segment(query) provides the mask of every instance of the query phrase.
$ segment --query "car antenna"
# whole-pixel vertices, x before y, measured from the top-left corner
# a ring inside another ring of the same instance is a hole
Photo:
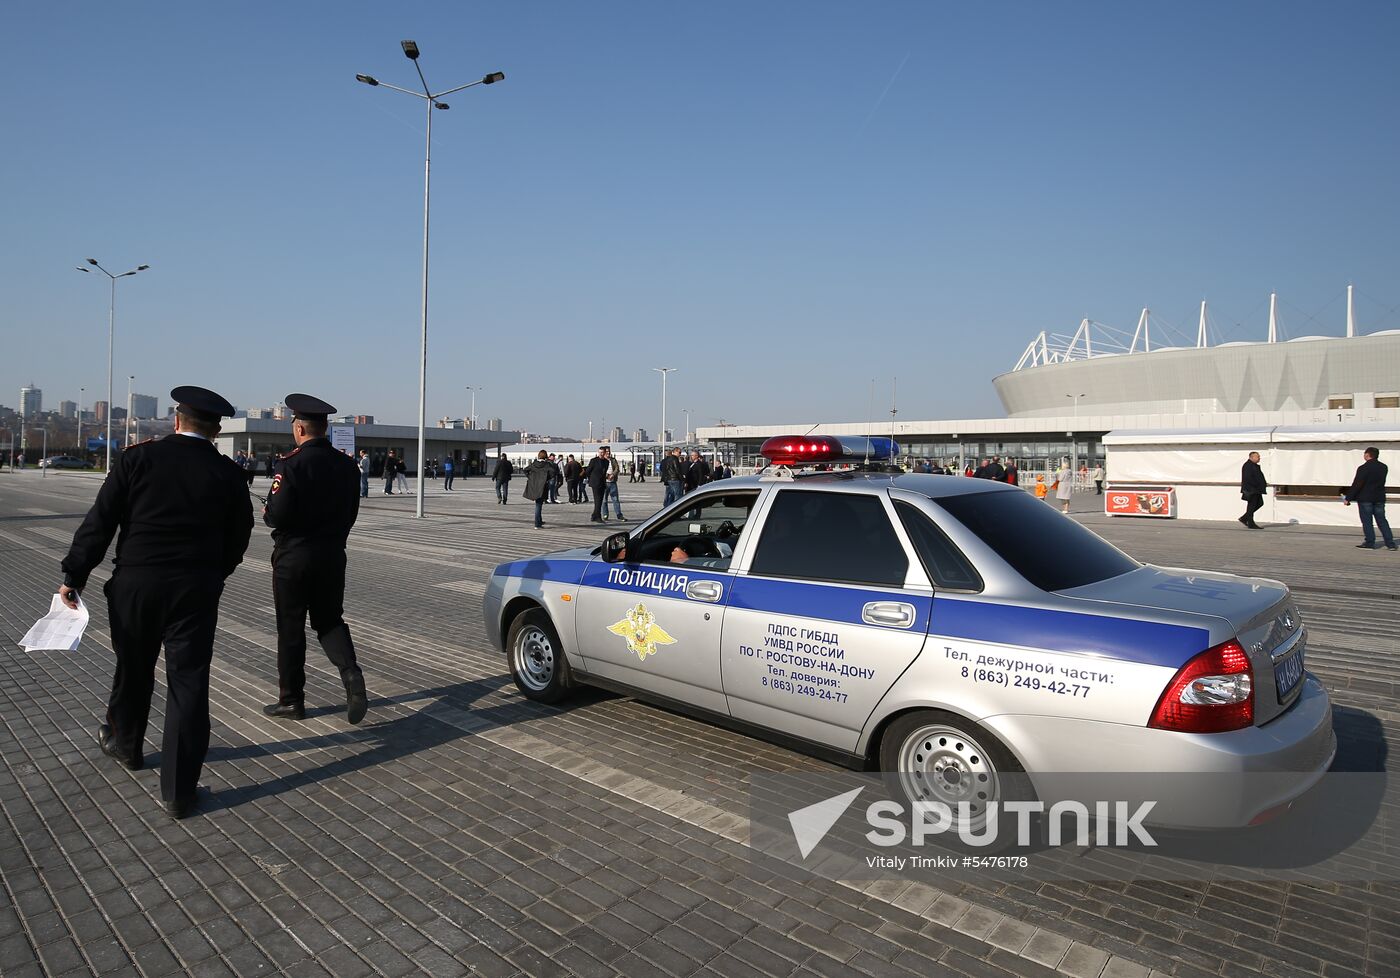
[[[897,414],[897,376],[894,376],[892,384],[892,406],[890,411],[891,417],[891,431],[890,435],[891,443],[891,455],[896,444],[895,436],[896,432],[896,427],[895,418]],[[897,460],[893,460],[891,464],[898,466]]]

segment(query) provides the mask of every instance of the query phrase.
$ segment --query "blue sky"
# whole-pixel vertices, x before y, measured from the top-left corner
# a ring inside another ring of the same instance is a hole
[[[991,382],[1041,329],[1071,332],[1083,316],[1131,330],[1141,307],[1191,333],[1200,299],[1208,298],[1220,340],[1263,337],[1271,288],[1288,336],[1341,331],[1345,283],[1356,282],[1362,330],[1400,327],[1400,57],[1400,6],[1392,3],[797,3],[476,3],[8,4],[0,18],[0,181],[0,403],[13,405],[29,380],[44,388],[46,405],[106,386],[106,281],[72,271],[89,254],[117,270],[148,262],[152,269],[119,285],[116,387],[162,394],[181,382],[213,386],[240,407],[272,404],[290,390],[308,390],[347,410],[405,424],[416,420],[423,115],[419,100],[354,83],[356,71],[410,88],[416,77],[397,42],[415,37],[435,90],[503,69],[505,83],[458,94],[435,119],[428,418],[467,414],[466,385],[480,386],[477,413],[526,429],[579,436],[593,422],[659,427],[659,365],[671,365],[671,426],[690,407],[693,423],[853,420],[887,409],[895,375],[902,418],[1000,415]]]

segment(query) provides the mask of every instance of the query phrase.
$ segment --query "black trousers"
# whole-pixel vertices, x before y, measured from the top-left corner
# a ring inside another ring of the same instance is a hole
[[[167,696],[161,759],[161,790],[163,801],[192,801],[210,740],[209,678],[212,648],[223,581],[218,575],[196,574],[177,576],[119,570],[105,585],[116,664],[106,718],[118,752],[133,760],[141,759],[154,683],[155,668],[163,643],[166,655]]]
[[[343,682],[348,685],[362,678],[348,626],[343,619],[346,556],[343,549],[299,549],[275,550],[273,557],[273,580],[278,639],[279,701],[282,705],[304,704],[306,641],[305,629],[308,616],[327,658],[339,671]]]
[[[601,508],[603,505],[606,493],[606,483],[596,484],[589,482],[589,488],[592,492],[593,498],[592,520],[602,520]]]
[[[1247,498],[1246,510],[1242,518],[1243,522],[1247,525],[1253,525],[1254,521],[1254,513],[1263,507],[1264,503],[1264,493],[1250,493]]]

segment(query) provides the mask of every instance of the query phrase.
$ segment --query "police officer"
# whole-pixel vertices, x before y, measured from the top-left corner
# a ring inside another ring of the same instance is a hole
[[[243,472],[212,444],[221,416],[233,416],[234,408],[220,394],[188,385],[170,391],[177,405],[174,434],[130,447],[119,454],[62,562],[64,578],[59,593],[71,609],[119,528],[113,574],[104,587],[116,665],[105,723],[97,730],[100,749],[134,771],[144,766],[143,745],[158,658],[163,642],[166,654],[167,694],[161,761],[161,793],[166,813],[180,819],[191,812],[210,734],[208,691],[212,646],[224,581],[243,559],[252,530],[252,509]]]
[[[339,671],[346,690],[347,718],[351,724],[359,724],[368,708],[365,687],[343,611],[347,537],[358,515],[360,471],[354,461],[333,447],[327,436],[328,416],[336,410],[332,405],[304,393],[287,394],[285,404],[294,413],[293,434],[297,447],[279,462],[264,510],[264,522],[272,528],[274,585],[278,638],[279,701],[264,708],[266,715],[283,719],[304,720],[305,655],[306,651],[305,623],[308,617],[329,660]]]

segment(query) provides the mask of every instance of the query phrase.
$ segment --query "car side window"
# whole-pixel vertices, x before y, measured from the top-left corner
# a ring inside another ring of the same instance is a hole
[[[895,509],[935,587],[951,590],[968,591],[982,591],[984,586],[981,577],[968,559],[946,534],[925,514],[907,502],[895,501]]]
[[[785,489],[778,491],[768,511],[749,571],[754,575],[895,587],[904,585],[909,561],[879,498],[873,495]]]
[[[727,569],[759,495],[758,490],[741,490],[733,492],[703,495],[678,510],[666,521],[650,529],[641,540],[628,543],[629,561],[651,563],[682,563],[721,570]]]

